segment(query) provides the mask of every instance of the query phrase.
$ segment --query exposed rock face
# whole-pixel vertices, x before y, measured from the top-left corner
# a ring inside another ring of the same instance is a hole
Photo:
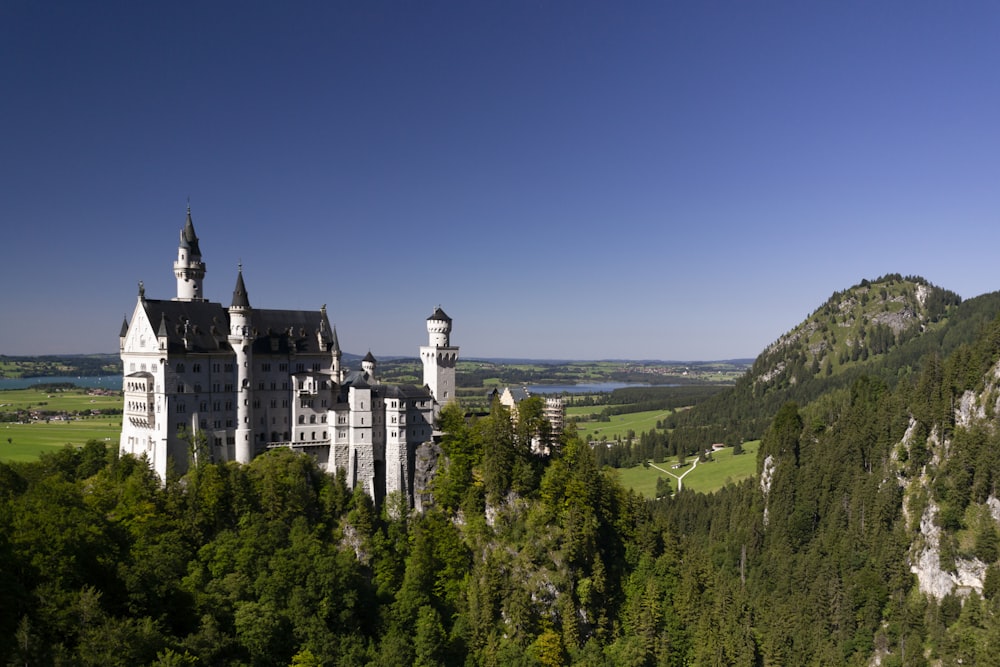
[[[917,577],[920,591],[939,600],[949,594],[965,596],[974,591],[982,595],[987,564],[976,558],[969,559],[955,558],[953,570],[943,570],[941,562],[941,544],[942,530],[935,520],[940,508],[931,498],[920,517],[919,531],[910,547],[910,569]],[[989,414],[998,414],[999,400],[1000,362],[987,375],[984,389],[980,393],[965,391],[954,408],[955,429],[967,429],[979,425],[996,428]],[[937,468],[947,459],[950,442],[935,429],[927,439],[926,445],[931,454],[930,469]],[[926,466],[921,475],[908,481],[910,495],[914,496],[931,486],[933,481]],[[985,503],[994,521],[1000,524],[1000,499],[990,496]],[[901,444],[905,447],[911,446],[914,421],[911,419],[911,425]],[[908,519],[912,517],[904,500],[904,514]]]
[[[425,442],[417,448],[415,455],[414,488],[414,510],[421,512],[430,507],[433,501],[431,490],[431,485],[442,451],[439,445],[433,442]]]
[[[760,479],[760,485],[764,500],[763,523],[765,527],[768,525],[769,515],[769,510],[767,501],[775,470],[777,465],[777,461],[772,455],[768,455],[764,461]]]
[[[939,508],[931,501],[922,515],[920,525],[921,547],[919,538],[911,548],[911,570],[917,577],[920,591],[939,600],[949,594],[954,593],[963,597],[974,591],[981,595],[987,565],[978,559],[955,559],[956,568],[954,572],[942,570],[940,559],[940,542],[941,530],[935,521]]]
[[[899,334],[920,320],[920,316],[910,308],[903,308],[902,310],[894,312],[884,312],[878,313],[873,316],[871,321],[877,324],[887,325],[892,330],[894,334]]]

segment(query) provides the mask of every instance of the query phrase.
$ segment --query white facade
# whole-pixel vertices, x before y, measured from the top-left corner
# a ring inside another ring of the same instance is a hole
[[[205,300],[202,291],[205,270],[189,210],[174,266],[178,296],[169,300],[146,299],[142,283],[132,317],[123,324],[120,339],[124,397],[121,451],[144,457],[164,480],[171,469],[183,474],[194,456],[244,463],[271,447],[289,447],[311,453],[328,472],[343,469],[352,488],[360,483],[375,500],[397,490],[413,501],[414,452],[419,445],[430,440],[437,405],[454,397],[454,367],[459,348],[449,346],[450,317],[444,335],[430,332],[432,320],[443,315],[439,307],[428,321],[431,345],[420,347],[426,375],[433,379],[424,387],[383,385],[375,378],[376,359],[369,353],[358,372],[348,373],[342,368],[339,343],[324,306],[317,311],[270,310],[251,308],[240,267],[230,307]],[[429,362],[423,355],[426,349],[435,351]]]

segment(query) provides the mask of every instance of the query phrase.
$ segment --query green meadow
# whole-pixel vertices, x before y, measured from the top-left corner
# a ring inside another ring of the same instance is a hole
[[[0,391],[0,413],[12,414],[20,410],[41,410],[74,415],[72,420],[52,419],[21,423],[6,421],[0,422],[0,461],[28,461],[36,459],[42,452],[55,450],[66,445],[81,446],[91,439],[117,443],[121,428],[121,414],[82,416],[83,411],[122,410],[122,400],[121,396],[104,396],[88,395],[84,389],[74,389],[63,391],[41,391],[31,388]]]
[[[591,441],[605,439],[612,441],[625,439],[629,431],[633,431],[637,436],[644,432],[651,431],[656,428],[656,423],[664,419],[671,414],[671,410],[648,411],[615,415],[608,422],[594,421],[581,421],[576,423],[578,433],[585,440]],[[599,413],[605,406],[595,407],[573,407],[567,409],[567,417]]]
[[[615,470],[622,485],[635,491],[646,497],[654,498],[658,477],[667,479],[674,491],[677,491],[677,479],[651,466],[656,465],[675,474],[691,471],[683,479],[684,488],[692,491],[710,493],[718,490],[731,483],[735,483],[752,476],[756,473],[756,454],[761,441],[755,440],[743,444],[744,454],[734,456],[732,447],[712,453],[713,461],[700,463],[692,470],[693,457],[688,457],[688,463],[683,469],[675,471],[670,468],[675,462],[671,460],[662,463]]]

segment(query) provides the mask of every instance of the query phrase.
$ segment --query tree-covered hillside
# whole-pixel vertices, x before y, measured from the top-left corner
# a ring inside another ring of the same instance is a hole
[[[650,502],[622,489],[586,444],[570,430],[550,458],[533,455],[529,442],[543,426],[530,403],[514,419],[499,403],[484,417],[469,419],[455,403],[441,414],[443,432],[428,510],[412,514],[394,496],[376,508],[365,494],[320,471],[310,457],[278,449],[245,465],[204,463],[162,485],[141,460],[118,455],[100,442],[42,457],[37,463],[0,464],[0,661],[11,664],[190,665],[921,665],[996,664],[1000,625],[1000,319],[985,314],[998,300],[992,295],[921,316],[923,332],[862,360],[841,362],[831,328],[782,337],[738,389],[779,405],[765,418],[754,478],[707,495],[690,491]],[[852,308],[841,338],[862,341],[858,322],[890,326]],[[811,363],[800,363],[805,354],[837,356],[833,372],[801,376]],[[853,288],[816,312],[842,323]],[[814,395],[794,393],[823,379]]]
[[[956,294],[935,286],[918,277],[907,277],[891,274],[836,293],[794,329],[782,336],[759,355],[750,370],[729,389],[689,411],[680,413],[669,425],[674,432],[665,438],[667,451],[692,453],[714,442],[735,442],[760,438],[779,408],[789,400],[804,405],[833,390],[846,388],[862,376],[879,377],[892,387],[902,379],[911,376],[921,359],[931,352],[943,357],[964,343],[972,343],[1000,311],[1000,292],[987,294],[962,302]]]

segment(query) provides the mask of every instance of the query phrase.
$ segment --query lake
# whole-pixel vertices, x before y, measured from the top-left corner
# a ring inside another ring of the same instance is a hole
[[[631,387],[648,387],[653,385],[639,383],[609,382],[568,385],[532,385],[526,386],[530,394],[558,394],[562,393],[577,394],[608,393],[616,389]]]
[[[104,376],[75,376],[53,377],[9,378],[0,378],[0,390],[9,389],[25,389],[39,384],[62,383],[71,383],[82,388],[100,388],[114,390],[122,390],[122,375],[106,375]]]

